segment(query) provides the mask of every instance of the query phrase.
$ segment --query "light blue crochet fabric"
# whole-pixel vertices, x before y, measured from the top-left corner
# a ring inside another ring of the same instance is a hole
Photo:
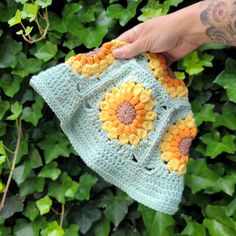
[[[184,186],[184,177],[179,175],[176,171],[169,171],[166,163],[160,157],[160,149],[158,146],[169,126],[188,114],[192,114],[190,105],[187,95],[185,98],[171,97],[159,82],[154,78],[152,70],[147,67],[148,62],[146,58],[143,54],[129,60],[117,60],[104,72],[100,74],[99,79],[93,76],[86,78],[82,75],[71,70],[71,65],[64,63],[59,64],[35,75],[30,79],[30,84],[45,100],[59,119],[61,128],[66,135],[78,154],[87,165],[106,180],[124,191],[137,201],[153,209],[170,214],[174,214],[178,210],[178,206],[181,200]],[[104,100],[105,92],[120,86],[123,83],[129,82],[131,78],[135,78],[137,83],[144,83],[144,88],[152,88],[152,96],[157,102],[153,109],[158,118],[153,121],[153,129],[148,132],[148,138],[140,141],[139,145],[132,145],[128,143],[120,145],[118,139],[109,139],[107,130],[102,129],[103,122],[98,118],[99,108],[99,101]]]

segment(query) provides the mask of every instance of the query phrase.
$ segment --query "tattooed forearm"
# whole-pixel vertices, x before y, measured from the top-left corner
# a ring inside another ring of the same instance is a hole
[[[212,40],[217,43],[222,43],[227,45],[236,46],[236,0],[206,0],[208,1],[204,1],[204,6],[206,3],[206,9],[201,12],[200,18],[202,22],[206,27],[206,33],[208,37]]]

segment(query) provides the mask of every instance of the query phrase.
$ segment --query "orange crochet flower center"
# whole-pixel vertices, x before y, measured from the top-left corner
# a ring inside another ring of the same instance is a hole
[[[111,40],[113,41],[105,43],[99,48],[97,48],[87,53],[81,53],[76,55],[69,58],[65,63],[71,65],[72,69],[73,72],[77,72],[84,76],[88,78],[92,76],[98,77],[102,72],[106,71],[109,66],[115,62],[115,58],[112,55],[112,50],[116,48],[120,47],[126,44],[126,42],[119,41],[115,40]]]
[[[169,95],[175,98],[176,97],[181,97],[179,98],[185,97],[188,95],[188,91],[183,81],[176,78],[170,70],[170,69],[167,64],[166,60],[163,55],[159,54],[150,53],[146,53],[145,55],[149,61],[148,66],[153,72],[154,77],[156,78],[158,82],[162,85]]]

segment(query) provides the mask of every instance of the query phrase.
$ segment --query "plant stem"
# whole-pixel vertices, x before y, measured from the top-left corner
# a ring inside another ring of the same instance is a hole
[[[14,153],[12,165],[10,169],[10,172],[8,178],[7,183],[5,187],[4,191],[0,204],[0,210],[3,209],[7,194],[11,181],[15,168],[17,156],[18,155],[21,138],[22,132],[22,127],[21,120],[16,120],[17,134],[17,140],[16,147]],[[19,121],[19,125],[18,123]]]
[[[61,228],[63,224],[64,212],[64,204],[62,204],[62,208],[60,222],[60,223]]]

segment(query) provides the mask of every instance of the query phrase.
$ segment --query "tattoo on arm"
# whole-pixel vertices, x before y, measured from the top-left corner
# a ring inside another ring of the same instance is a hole
[[[217,43],[222,43],[227,45],[236,46],[236,0],[209,0],[203,2],[208,4],[206,4],[207,8],[201,12],[200,17],[201,20],[203,24],[207,26],[206,31],[207,36]]]

